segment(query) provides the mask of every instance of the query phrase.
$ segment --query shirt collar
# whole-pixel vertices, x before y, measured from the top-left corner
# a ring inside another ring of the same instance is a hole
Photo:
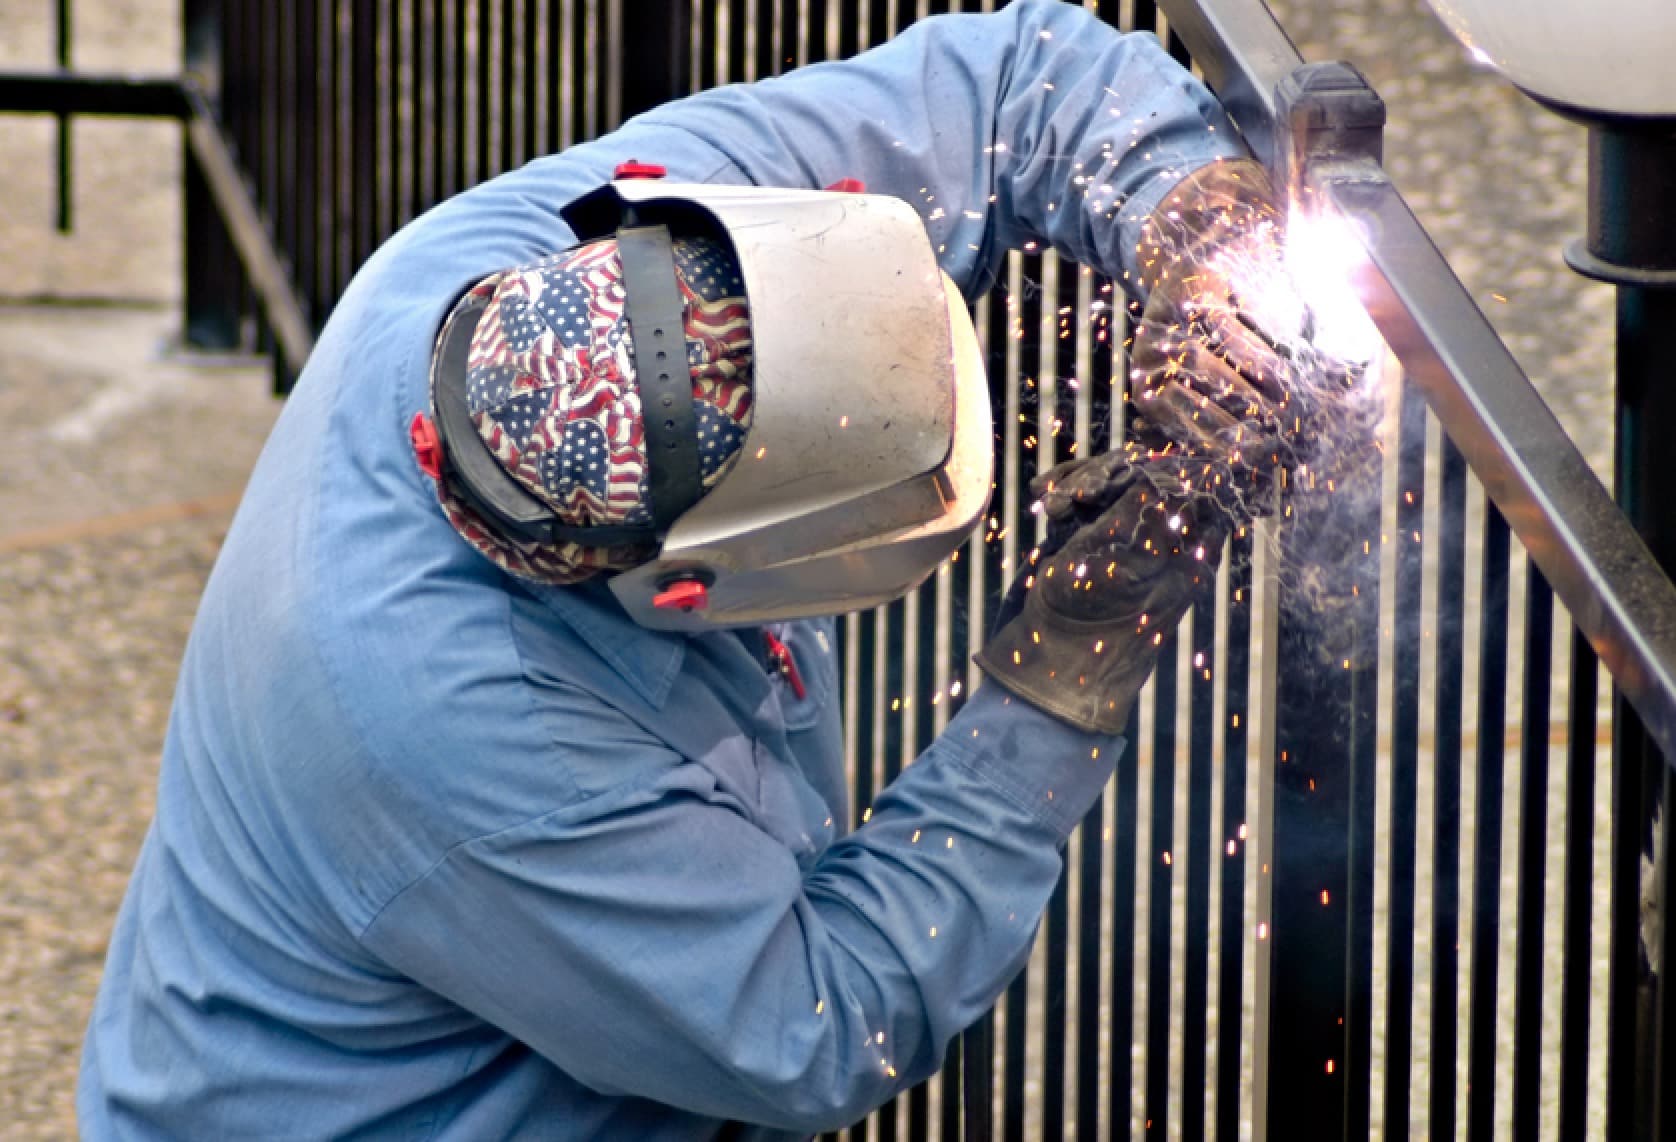
[[[664,707],[686,655],[686,636],[677,632],[654,631],[639,625],[627,613],[602,579],[596,578],[579,584],[557,586],[520,580],[519,584],[588,642],[589,646],[656,709]]]

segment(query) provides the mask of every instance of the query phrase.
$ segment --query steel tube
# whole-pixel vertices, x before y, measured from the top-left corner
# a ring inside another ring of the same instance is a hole
[[[1131,712],[1124,736],[1125,746],[1117,762],[1114,790],[1114,823],[1111,844],[1112,951],[1108,979],[1112,1049],[1109,1056],[1108,1121],[1112,1137],[1128,1137],[1132,1118],[1133,1057],[1132,1046],[1136,981],[1134,955],[1137,902],[1136,898],[1139,759],[1139,706]]]
[[[475,70],[476,166],[473,182],[484,181],[501,172],[503,164],[495,145],[494,130],[501,99],[494,83],[496,57],[493,14],[498,0],[474,0],[477,16],[474,42],[476,66]]]
[[[1587,1128],[1589,1013],[1592,970],[1593,845],[1595,810],[1596,715],[1598,662],[1582,633],[1572,628],[1567,759],[1563,966],[1559,1109],[1559,1137],[1567,1139],[1584,1137]]]
[[[1276,761],[1268,789],[1269,897],[1258,918],[1268,923],[1267,972],[1258,964],[1259,1012],[1258,1070],[1266,1115],[1258,1138],[1360,1139],[1367,1136],[1371,997],[1373,798],[1377,761],[1376,741],[1379,514],[1377,500],[1309,494],[1299,489],[1281,529],[1281,571],[1273,661],[1282,664],[1270,695]],[[1378,479],[1378,468],[1368,472],[1364,458],[1377,455],[1368,440],[1348,449],[1353,468],[1331,473],[1335,481]],[[1303,591],[1304,568],[1319,586]]]
[[[993,1082],[994,1014],[992,1010],[961,1035],[963,1070],[961,1092],[961,1106],[964,1132],[963,1137],[971,1142],[989,1142],[993,1135]]]
[[[1042,1123],[1037,1137],[1040,1142],[1060,1142],[1066,1135],[1066,1089],[1065,1084],[1069,930],[1069,863],[1063,868],[1048,905],[1045,929],[1046,944],[1041,1041]]]
[[[558,61],[557,68],[559,118],[557,147],[562,151],[579,141],[577,127],[579,98],[577,79],[580,73],[576,40],[576,26],[577,16],[575,0],[559,0],[557,22],[558,34],[554,49]]]
[[[1413,385],[1403,382],[1398,432],[1392,668],[1391,754],[1389,911],[1386,992],[1387,1025],[1385,1058],[1384,1131],[1392,1139],[1409,1135],[1410,1058],[1412,1038],[1411,1011],[1414,953],[1417,774],[1419,763],[1420,684],[1424,489],[1426,422],[1424,402]]]
[[[1430,1138],[1456,1137],[1457,1004],[1458,1000],[1461,785],[1467,468],[1465,458],[1445,433],[1441,443],[1439,493],[1436,668],[1434,723],[1432,875],[1432,989],[1429,1016],[1430,1101],[1426,1123]]]
[[[1222,830],[1226,854],[1221,862],[1220,943],[1218,994],[1217,1069],[1215,1101],[1215,1137],[1221,1142],[1235,1142],[1240,1136],[1242,1076],[1244,947],[1246,934],[1244,904],[1249,834],[1245,821],[1249,727],[1249,680],[1251,653],[1252,573],[1253,543],[1249,528],[1241,528],[1230,541],[1224,675],[1224,741],[1222,762],[1224,789]]]
[[[945,1142],[959,1142],[962,1079],[962,1060],[963,1038],[957,1035],[948,1045],[938,1077],[940,1096],[938,1123],[938,1136]],[[929,1131],[924,1137],[931,1138]]]
[[[1538,1135],[1541,1097],[1541,1065],[1543,993],[1543,946],[1547,844],[1550,678],[1553,604],[1551,592],[1534,565],[1528,568],[1524,652],[1524,686],[1516,934],[1515,1017],[1513,1095],[1513,1136],[1528,1139]]]
[[[1004,1142],[1026,1142],[1026,1105],[1025,1100],[1028,1041],[1027,1031],[1028,1015],[1029,970],[1027,965],[1010,983],[1005,994],[1005,1006],[1002,1136]]]
[[[1102,885],[1105,841],[1102,833],[1106,800],[1099,796],[1082,821],[1080,840],[1078,932],[1078,1017],[1076,1041],[1077,1076],[1076,1095],[1076,1137],[1094,1137],[1099,1114],[1099,1060],[1101,1037],[1101,984],[1100,971],[1103,907]],[[1108,1040],[1119,1041],[1114,1029],[1106,1030]]]
[[[1469,992],[1470,1013],[1467,1118],[1467,1142],[1489,1142],[1494,1136],[1494,1106],[1498,1050],[1499,958],[1505,719],[1506,709],[1507,631],[1509,600],[1509,527],[1500,513],[1490,506],[1485,519],[1479,661],[1478,726],[1472,939]]]
[[[185,239],[183,317],[185,342],[195,347],[222,351],[238,347],[241,340],[240,299],[243,291],[242,272],[233,244],[216,204],[216,195],[193,156],[190,139],[183,139],[183,229]],[[185,59],[189,81],[208,93],[219,95],[225,36],[225,12],[203,0],[189,0],[184,6]],[[184,119],[192,115],[192,104],[181,79],[151,81],[167,100],[167,113]],[[115,102],[127,107],[143,106],[143,101],[129,102],[132,81],[123,79],[111,93]],[[4,105],[6,80],[0,78],[0,105]]]
[[[296,169],[294,173],[295,249],[289,251],[293,275],[305,320],[313,329],[321,319],[319,220],[320,190],[320,134],[321,112],[319,97],[319,0],[299,0],[292,6],[298,36],[294,52],[296,89],[294,95]]]
[[[1590,186],[1587,242],[1568,251],[1568,259],[1578,271],[1619,285],[1617,310],[1616,491],[1625,514],[1667,573],[1676,567],[1676,517],[1664,492],[1670,468],[1659,449],[1676,416],[1668,364],[1668,330],[1676,315],[1676,230],[1667,207],[1676,182],[1676,118],[1637,120],[1601,118],[1590,121]],[[1676,1078],[1676,990],[1668,985],[1676,964],[1671,941],[1662,937],[1669,901],[1671,830],[1658,825],[1672,801],[1671,743],[1658,738],[1642,709],[1632,714],[1623,704],[1626,689],[1620,682],[1614,730],[1613,876],[1609,1048],[1608,1131],[1611,1135],[1665,1136],[1676,1122],[1667,1088]]]
[[[1167,16],[1172,37],[1178,37],[1257,155],[1272,169],[1282,169],[1284,156],[1278,153],[1280,134],[1276,129],[1276,92],[1282,81],[1305,62],[1262,0],[1156,0]],[[1141,9],[1153,7],[1150,0],[1137,0],[1137,25]]]
[[[1319,196],[1365,232],[1368,261],[1359,283],[1370,315],[1510,524],[1668,756],[1676,742],[1676,589],[1505,347],[1393,186],[1378,171],[1322,171],[1313,182]]]
[[[1099,1117],[1102,980],[1100,974],[1104,896],[1102,890],[1105,839],[1103,832],[1106,798],[1102,794],[1083,818],[1079,840],[1078,995],[1076,1051],[1076,1137],[1094,1137]],[[1093,437],[1094,347],[1093,306],[1096,282],[1092,271],[1086,268],[1077,271],[1073,305],[1074,325],[1075,455],[1088,456]],[[1103,1038],[1112,1040],[1112,1030],[1106,1029]]]
[[[191,112],[180,76],[72,72],[64,70],[21,70],[0,70],[0,113],[79,115],[85,114],[149,118],[186,118]]]
[[[1213,843],[1211,817],[1215,715],[1214,669],[1217,599],[1213,593],[1202,596],[1193,604],[1190,651],[1187,838],[1181,855],[1185,859],[1186,891],[1183,1016],[1181,1029],[1183,1102],[1181,1136],[1184,1142],[1202,1142],[1206,1134],[1206,1049],[1209,1000],[1209,969],[1210,869],[1217,846]]]
[[[57,198],[56,209],[56,229],[65,235],[71,231],[73,219],[72,123],[68,114],[60,110],[56,117]],[[72,20],[70,0],[55,0],[55,30],[57,65],[66,72],[71,68],[72,48]]]
[[[1150,851],[1145,855],[1150,872],[1148,932],[1146,1066],[1144,1115],[1148,1125],[1146,1139],[1169,1138],[1169,1046],[1172,1032],[1171,1003],[1174,862],[1178,855],[1174,850],[1177,676],[1179,632],[1165,635],[1151,682],[1154,694]]]

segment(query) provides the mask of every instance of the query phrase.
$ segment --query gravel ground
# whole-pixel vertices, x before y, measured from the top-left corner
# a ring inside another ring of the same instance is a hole
[[[52,232],[52,123],[0,117],[0,356],[0,832],[0,1134],[4,1139],[70,1137],[75,1061],[111,921],[146,822],[173,678],[197,597],[243,480],[275,411],[262,367],[184,359],[172,349],[180,293],[179,132],[169,125],[87,121],[75,125],[77,231],[67,237]],[[1391,108],[1387,165],[1464,280],[1597,468],[1607,463],[1611,292],[1570,275],[1558,252],[1583,226],[1584,141],[1581,130],[1547,115],[1468,62],[1417,0],[1273,0],[1308,59],[1349,58],[1367,72]],[[169,69],[180,51],[176,7],[161,0],[78,0],[76,55],[82,66]],[[50,5],[33,0],[0,0],[0,67],[48,62]]]
[[[0,1131],[5,1138],[59,1138],[71,1135],[73,1085],[82,1031],[102,967],[106,937],[152,808],[156,766],[178,658],[200,590],[225,529],[221,518],[174,521],[106,537],[7,551],[0,560],[0,597],[27,603],[8,607],[0,635],[0,866],[7,870],[0,906]]]

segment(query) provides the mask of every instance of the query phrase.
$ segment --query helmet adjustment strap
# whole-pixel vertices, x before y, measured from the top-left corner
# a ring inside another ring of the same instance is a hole
[[[638,225],[631,217],[630,223],[616,232],[625,289],[625,310],[631,333],[649,474],[650,509],[655,526],[664,532],[701,497],[702,489],[697,430],[681,294],[677,281],[671,234],[666,225]]]

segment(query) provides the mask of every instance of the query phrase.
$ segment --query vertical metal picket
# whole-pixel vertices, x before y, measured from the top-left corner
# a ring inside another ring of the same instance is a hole
[[[1540,1126],[1543,987],[1542,973],[1546,891],[1549,709],[1553,603],[1551,589],[1533,561],[1528,563],[1523,656],[1523,702],[1516,937],[1515,1020],[1513,1059],[1513,1128],[1515,1137],[1535,1138]]]
[[[55,227],[62,234],[70,233],[73,225],[73,188],[72,119],[66,114],[61,112],[55,116],[56,186]],[[54,34],[56,59],[59,68],[68,72],[72,65],[72,40],[73,32],[71,0],[56,0],[54,7]]]
[[[1219,1142],[1237,1142],[1241,1132],[1244,954],[1247,929],[1244,910],[1249,830],[1246,818],[1253,577],[1253,540],[1250,527],[1240,527],[1230,542],[1228,557],[1224,686],[1223,807],[1222,836],[1226,851],[1222,862],[1219,949],[1217,1068],[1215,1095],[1215,1136]]]
[[[1457,1009],[1459,966],[1459,902],[1464,635],[1467,469],[1463,455],[1446,435],[1442,439],[1439,496],[1436,662],[1434,752],[1434,818],[1432,873],[1433,915],[1431,942],[1433,961],[1429,1044],[1430,1074],[1429,1137],[1455,1138],[1458,1052]]]
[[[1422,569],[1422,523],[1425,499],[1426,410],[1420,393],[1411,381],[1404,377],[1398,419],[1392,669],[1390,860],[1385,1075],[1383,1098],[1384,1130],[1388,1137],[1403,1138],[1409,1134],[1411,1004],[1413,979],[1417,793],[1419,754]]]
[[[189,144],[182,140],[184,257],[184,337],[187,343],[200,349],[225,350],[237,347],[240,340],[240,305],[243,276],[230,235],[217,209],[206,178]],[[218,99],[222,97],[226,80],[223,67],[226,38],[223,7],[212,0],[183,0],[186,69]]]
[[[292,233],[294,245],[289,251],[305,317],[317,326],[323,320],[320,285],[320,156],[319,141],[322,118],[318,77],[320,64],[319,19],[320,0],[298,0],[293,6],[297,39],[293,80],[296,142],[292,185],[288,192],[292,196],[295,224]]]
[[[1469,988],[1470,1000],[1469,1062],[1467,1135],[1469,1142],[1488,1142],[1494,1135],[1494,1098],[1497,1064],[1498,955],[1504,772],[1508,609],[1509,605],[1509,528],[1498,510],[1487,506],[1483,544],[1483,578],[1479,653],[1477,795],[1473,873],[1472,945]]]
[[[353,0],[349,13],[350,29],[349,70],[350,86],[348,198],[350,220],[350,262],[345,268],[342,285],[346,285],[351,273],[372,254],[378,240],[378,191],[379,173],[377,139],[380,113],[377,85],[378,42],[378,0]]]
[[[1593,847],[1596,767],[1596,714],[1599,661],[1583,634],[1574,628],[1571,635],[1566,795],[1567,806],[1564,879],[1564,922],[1560,1090],[1559,1095],[1559,1134],[1562,1139],[1584,1138],[1587,1126],[1590,994],[1592,975],[1592,915],[1594,891]]]
[[[1182,850],[1187,878],[1185,932],[1184,997],[1180,1040],[1182,1045],[1181,1108],[1183,1142],[1203,1142],[1206,1124],[1206,1032],[1209,1003],[1208,977],[1210,944],[1210,865],[1213,851],[1211,819],[1214,718],[1213,664],[1215,657],[1217,597],[1212,592],[1203,596],[1192,606],[1189,675],[1188,810],[1186,843]]]
[[[1281,594],[1276,637],[1278,660],[1286,664],[1275,681],[1273,755],[1268,853],[1267,978],[1260,971],[1257,986],[1267,991],[1268,1026],[1259,1028],[1259,1081],[1266,1081],[1267,1138],[1362,1138],[1368,1133],[1368,1024],[1371,1002],[1373,784],[1376,764],[1378,565],[1380,538],[1377,503],[1307,494],[1308,485],[1298,486],[1281,530]],[[1305,592],[1297,568],[1316,567],[1323,587]],[[1372,454],[1371,440],[1346,454]],[[1328,472],[1311,472],[1325,492]]]
[[[1146,1079],[1143,1111],[1146,1140],[1169,1137],[1169,1047],[1172,1029],[1170,1005],[1171,990],[1172,898],[1176,854],[1174,837],[1178,634],[1164,634],[1152,681],[1155,712],[1153,716],[1150,848],[1145,857],[1150,871],[1148,902],[1147,1026],[1145,1040]]]

